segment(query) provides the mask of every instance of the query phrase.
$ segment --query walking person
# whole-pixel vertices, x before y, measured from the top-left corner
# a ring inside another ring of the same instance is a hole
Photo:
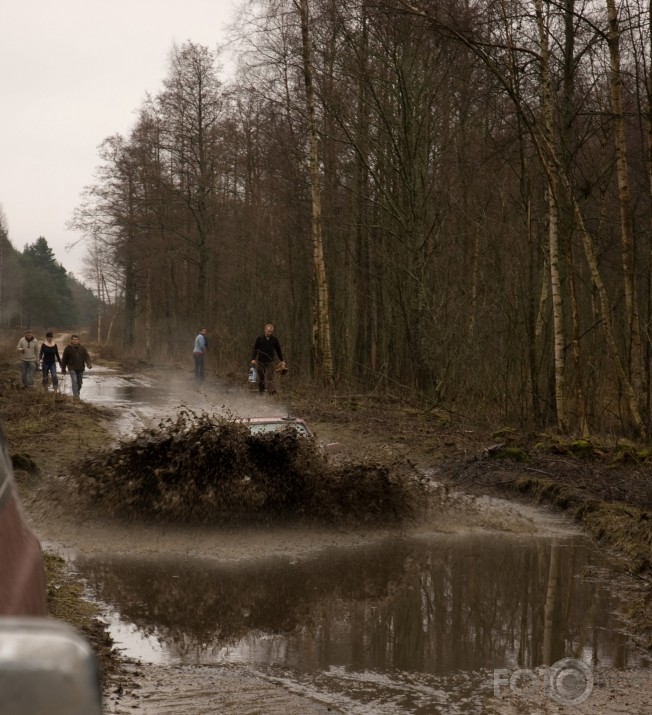
[[[27,330],[19,342],[17,348],[21,355],[21,382],[23,388],[28,388],[33,386],[34,378],[39,359],[39,346],[38,342],[34,337],[31,330]]]
[[[270,395],[275,394],[275,375],[274,354],[277,355],[280,361],[279,368],[284,369],[285,365],[279,340],[273,334],[274,328],[273,324],[269,323],[264,326],[264,334],[256,338],[252,354],[251,364],[257,366],[258,376],[258,383],[259,393],[262,394],[267,390]]]
[[[202,328],[195,339],[193,351],[195,380],[200,381],[204,381],[204,367],[205,355],[208,349],[207,332],[207,328]]]
[[[82,386],[85,368],[92,369],[90,356],[86,348],[80,344],[79,335],[72,334],[70,343],[64,350],[61,359],[61,372],[65,375],[67,370],[70,372],[73,398],[76,402],[80,400],[80,393]]]
[[[47,390],[48,386],[48,376],[51,375],[53,389],[57,392],[59,388],[56,364],[58,363],[61,368],[61,359],[59,353],[57,344],[53,340],[53,332],[47,332],[45,341],[41,345],[39,353],[39,360],[41,364],[43,388]]]

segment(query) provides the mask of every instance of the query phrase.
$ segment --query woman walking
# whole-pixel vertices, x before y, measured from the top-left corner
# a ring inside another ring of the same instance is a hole
[[[53,332],[47,332],[45,341],[41,344],[39,356],[39,360],[42,368],[43,386],[47,391],[48,383],[48,375],[51,373],[53,389],[58,392],[58,378],[57,374],[56,363],[61,367],[61,361],[57,345],[53,340]]]

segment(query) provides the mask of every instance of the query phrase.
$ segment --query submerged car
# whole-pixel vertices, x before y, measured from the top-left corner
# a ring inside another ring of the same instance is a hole
[[[270,417],[255,417],[238,419],[238,421],[247,425],[251,433],[255,435],[277,432],[280,432],[286,429],[294,429],[300,436],[309,437],[314,437],[314,434],[304,420],[290,416],[272,416]]]
[[[299,436],[315,440],[316,445],[319,450],[326,455],[333,455],[340,452],[340,444],[336,442],[324,442],[317,439],[313,431],[303,419],[291,416],[271,416],[267,417],[262,417],[240,418],[236,421],[246,424],[252,435],[261,435],[279,432],[289,429],[295,431]]]

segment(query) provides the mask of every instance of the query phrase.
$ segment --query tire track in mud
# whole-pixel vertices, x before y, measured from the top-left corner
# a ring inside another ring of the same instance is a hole
[[[289,692],[280,686],[272,684],[257,676],[229,666],[218,667],[156,666],[149,665],[138,676],[138,686],[120,695],[112,693],[105,698],[104,715],[124,715],[137,713],[141,715],[211,715],[217,713],[224,715],[332,715],[341,711],[328,706]]]

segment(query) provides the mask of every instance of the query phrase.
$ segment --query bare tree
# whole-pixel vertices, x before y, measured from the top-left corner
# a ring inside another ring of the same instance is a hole
[[[303,68],[308,126],[310,175],[311,189],[311,233],[315,280],[315,289],[314,293],[315,307],[313,322],[313,347],[318,373],[330,384],[333,380],[333,366],[331,348],[329,294],[322,236],[321,195],[320,186],[318,140],[315,110],[315,102],[313,86],[313,71],[308,0],[300,0],[298,7],[301,23]]]

